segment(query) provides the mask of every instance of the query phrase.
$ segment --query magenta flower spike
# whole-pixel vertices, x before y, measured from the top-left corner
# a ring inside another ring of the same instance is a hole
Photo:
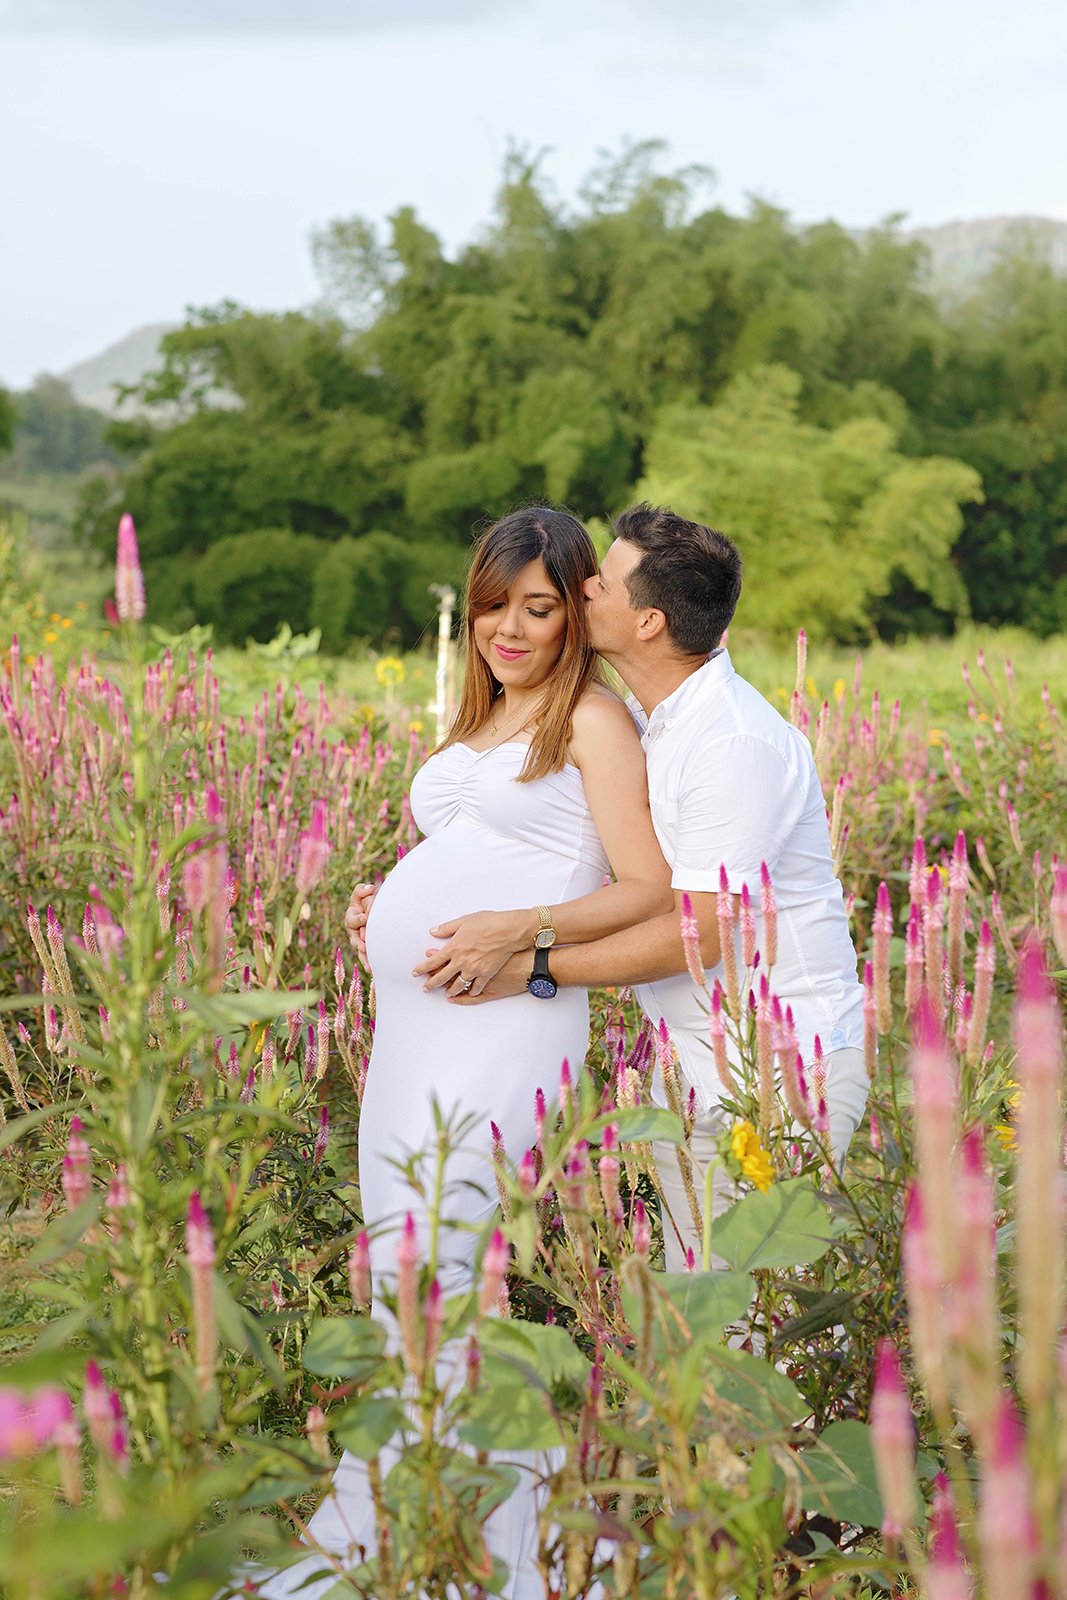
[[[994,1199],[992,1177],[987,1164],[982,1129],[976,1126],[965,1133],[961,1142],[956,1191],[959,1246],[957,1268],[949,1305],[948,1332],[958,1358],[956,1366],[962,1409],[972,1435],[982,1450],[990,1445],[998,1401],[1000,1378],[1000,1345],[996,1277]]]
[[[682,895],[680,920],[682,941],[688,973],[693,982],[701,988],[706,988],[706,975],[701,954],[699,928],[690,896],[684,891]]]
[[[973,1600],[974,1590],[966,1567],[957,1525],[955,1507],[948,1478],[940,1472],[935,1479],[927,1536],[927,1564],[923,1579],[924,1600]]]
[[[760,897],[761,901],[761,915],[763,926],[763,951],[765,968],[770,972],[777,962],[777,911],[776,898],[770,872],[765,861],[761,865]]]
[[[742,964],[747,969],[751,969],[755,966],[756,946],[756,929],[754,909],[747,883],[742,883],[739,906],[739,924],[742,948]]]
[[[482,1280],[479,1299],[479,1313],[484,1315],[501,1306],[506,1300],[506,1272],[510,1257],[509,1247],[502,1231],[498,1227],[492,1233],[484,1251],[482,1261]]]
[[[721,864],[719,876],[719,886],[716,903],[725,996],[730,1015],[737,1020],[740,1010],[740,996],[735,936],[736,910],[725,865]]]
[[[921,912],[914,902],[910,909],[905,942],[905,1008],[910,1016],[914,1013],[923,989],[924,955]]]
[[[121,517],[118,530],[115,590],[115,601],[119,619],[125,622],[138,622],[143,619],[146,609],[144,584],[134,523],[130,515],[126,513]]]
[[[944,911],[941,872],[935,867],[930,869],[926,882],[926,896],[923,920],[924,967],[926,990],[932,1004],[943,1014],[944,1004],[944,952],[943,939]]]
[[[632,1232],[634,1250],[636,1254],[647,1259],[651,1246],[651,1227],[647,1211],[642,1199],[638,1197],[634,1202]]]
[[[323,800],[313,803],[310,828],[300,836],[300,850],[296,874],[297,893],[306,898],[321,878],[326,866],[329,853],[329,841],[327,833],[327,810]]]
[[[1032,1509],[1032,1488],[1026,1462],[1023,1426],[1013,1398],[1002,1393],[995,1424],[992,1448],[983,1463],[979,1492],[978,1540],[982,1563],[983,1593],[989,1596],[1029,1595],[1034,1566],[1036,1534]]]
[[[883,880],[878,886],[872,929],[872,960],[877,1028],[880,1035],[884,1036],[889,1033],[892,1023],[890,976],[890,945],[893,923],[891,902],[887,885]]]
[[[878,1029],[877,1024],[877,1007],[874,983],[874,971],[872,961],[867,961],[864,965],[863,983],[864,987],[863,1017],[864,1023],[864,1056],[868,1078],[873,1081],[876,1074]]]
[[[1050,907],[1051,928],[1053,940],[1061,966],[1067,970],[1067,863],[1055,867],[1054,886]]]
[[[914,1521],[916,1506],[914,1471],[915,1434],[911,1403],[903,1377],[896,1349],[891,1340],[882,1339],[877,1346],[874,1385],[870,1409],[871,1438],[884,1515],[882,1531],[885,1538],[899,1540]]]
[[[83,1136],[84,1124],[75,1115],[71,1120],[68,1140],[64,1157],[61,1182],[64,1196],[68,1209],[73,1210],[90,1198],[92,1190],[91,1181],[91,1152],[87,1141]]]
[[[426,1297],[423,1310],[424,1336],[424,1369],[427,1373],[432,1370],[440,1344],[445,1312],[444,1295],[439,1281],[435,1277],[431,1282]]]
[[[978,1064],[984,1050],[996,965],[996,949],[989,922],[984,918],[980,927],[977,951],[975,957],[975,979],[966,1050],[967,1062],[973,1066]]]
[[[406,1215],[396,1246],[397,1277],[396,1281],[397,1317],[407,1360],[412,1373],[421,1378],[422,1344],[420,1337],[417,1292],[419,1249],[415,1221],[411,1212]]]
[[[1018,1370],[1021,1393],[1032,1416],[1048,1403],[1055,1383],[1056,1351],[1064,1319],[1064,1224],[1061,1194],[1064,1127],[1060,1093],[1063,1070],[1062,1027],[1056,993],[1048,977],[1038,940],[1032,938],[1022,950],[1013,1032],[1017,1051],[1016,1074],[1022,1092],[1016,1118],[1016,1275],[1021,1343]]]
[[[713,987],[709,1012],[709,1028],[717,1074],[724,1088],[731,1094],[737,1092],[728,1058],[722,984],[716,979]]]
[[[202,1397],[210,1392],[214,1379],[217,1337],[214,1296],[214,1269],[216,1254],[213,1232],[198,1191],[190,1194],[186,1222],[186,1257],[190,1275],[192,1295],[192,1322],[195,1368],[198,1390]]]
[[[329,1135],[329,1117],[327,1107],[323,1104],[320,1109],[319,1122],[312,1158],[313,1166],[320,1165],[325,1156],[327,1148]]]
[[[328,1437],[328,1428],[326,1416],[321,1406],[314,1404],[308,1408],[305,1420],[305,1431],[312,1449],[317,1458],[325,1464],[330,1464],[331,1455]]]
[[[955,1226],[954,1149],[958,1109],[958,1090],[955,1069],[939,1017],[926,996],[922,996],[915,1014],[910,1062],[914,1101],[914,1137],[920,1190],[938,1271],[944,1283],[952,1280],[958,1246]]]
[[[925,901],[926,863],[925,843],[922,835],[917,835],[914,840],[909,879],[909,897],[912,904],[921,908]]]
[[[964,927],[969,880],[969,866],[965,836],[961,829],[957,834],[949,870],[949,903],[947,927],[947,956],[949,985],[954,986],[959,983],[963,968],[963,951]]]
[[[371,1255],[369,1234],[364,1230],[357,1235],[351,1248],[348,1261],[348,1276],[350,1291],[353,1302],[357,1309],[361,1309],[370,1304],[372,1291],[371,1276]]]
[[[539,1148],[543,1148],[545,1122],[547,1112],[545,1094],[539,1086],[535,1093],[535,1109],[534,1113],[536,1141]]]
[[[538,1172],[536,1158],[533,1149],[527,1149],[520,1162],[517,1175],[519,1184],[524,1194],[528,1196],[535,1192],[538,1181]]]
[[[561,1065],[559,1084],[558,1099],[561,1114],[566,1116],[572,1103],[572,1078],[568,1060],[564,1059]]]

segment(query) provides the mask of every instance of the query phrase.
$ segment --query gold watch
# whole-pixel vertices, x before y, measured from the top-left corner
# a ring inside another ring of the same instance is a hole
[[[556,932],[553,926],[550,910],[547,906],[540,905],[534,908],[538,914],[540,924],[533,941],[535,949],[548,950],[554,943],[556,939]]]

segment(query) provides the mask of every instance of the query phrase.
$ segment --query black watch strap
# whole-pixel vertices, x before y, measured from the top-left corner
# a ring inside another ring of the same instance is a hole
[[[527,982],[527,990],[537,998],[551,998],[556,995],[558,987],[549,970],[549,949],[538,946],[535,950],[532,973]]]

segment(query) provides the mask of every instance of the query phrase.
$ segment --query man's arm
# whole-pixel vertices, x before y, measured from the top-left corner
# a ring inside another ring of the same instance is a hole
[[[681,934],[681,891],[675,890],[676,909],[590,943],[555,947],[550,953],[551,975],[559,987],[587,987],[649,983],[686,972],[686,960]],[[478,997],[450,997],[453,1004],[467,1004],[524,993],[532,968],[532,953],[523,952],[510,958]],[[689,894],[700,937],[702,962],[707,967],[717,966],[721,955],[716,910],[717,894],[703,892]]]

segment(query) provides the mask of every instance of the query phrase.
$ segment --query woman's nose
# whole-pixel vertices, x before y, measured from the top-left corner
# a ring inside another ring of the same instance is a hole
[[[504,633],[509,636],[516,637],[520,636],[522,631],[521,618],[521,609],[517,607],[507,607],[501,616],[497,631]]]

